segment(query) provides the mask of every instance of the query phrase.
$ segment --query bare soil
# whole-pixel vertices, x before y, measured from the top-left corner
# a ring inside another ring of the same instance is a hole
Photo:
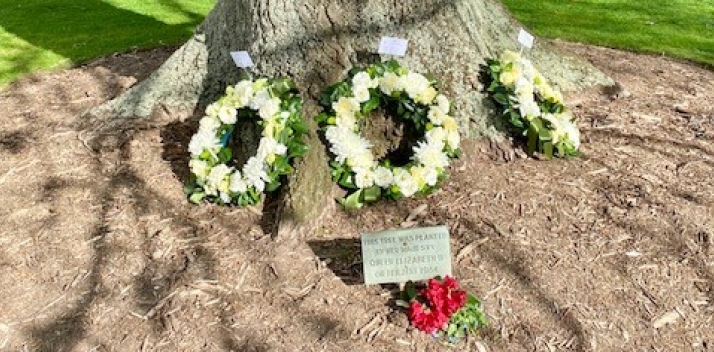
[[[576,44],[555,44],[592,62],[621,84],[616,89],[595,89],[568,95],[569,104],[581,120],[583,158],[546,161],[523,157],[522,152],[479,142],[467,142],[465,156],[453,165],[452,177],[439,192],[425,198],[380,203],[356,214],[333,208],[330,218],[302,238],[273,239],[268,235],[275,222],[274,204],[246,209],[187,204],[182,187],[188,173],[186,144],[196,127],[196,118],[163,108],[152,117],[100,135],[101,145],[89,143],[97,133],[80,113],[113,97],[157,68],[170,53],[169,49],[114,55],[75,69],[25,78],[0,92],[0,351],[427,351],[454,350],[499,351],[714,351],[714,212],[714,72],[689,63]],[[359,232],[407,226],[424,226],[444,223],[450,228],[454,270],[466,289],[482,297],[492,325],[453,349],[409,327],[405,314],[393,305],[394,287],[360,285]],[[427,208],[406,222],[410,213],[424,204]]]

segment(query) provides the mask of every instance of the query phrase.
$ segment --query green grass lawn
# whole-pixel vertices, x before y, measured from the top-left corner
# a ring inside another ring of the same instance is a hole
[[[710,0],[505,0],[503,1],[516,17],[538,36],[592,44],[628,50],[660,54],[687,59],[714,66],[714,1]]]
[[[33,71],[66,67],[108,54],[127,51],[133,48],[149,48],[158,46],[179,44],[189,38],[194,29],[215,4],[216,0],[5,0],[0,0],[0,87],[20,76]]]

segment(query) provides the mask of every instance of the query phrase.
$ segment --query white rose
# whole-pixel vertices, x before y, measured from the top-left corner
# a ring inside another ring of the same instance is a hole
[[[244,80],[235,85],[234,92],[236,96],[239,107],[240,108],[247,106],[251,102],[254,93],[252,81]]]
[[[384,167],[380,166],[375,169],[374,175],[374,181],[379,187],[384,188],[391,187],[389,186],[393,183],[394,177],[391,170]]]
[[[258,159],[255,155],[254,157],[249,158],[245,165],[243,169],[243,175],[247,183],[255,188],[258,192],[262,192],[265,188],[265,182],[270,180],[265,170],[265,166],[262,160]]]
[[[271,100],[271,97],[269,92],[267,89],[263,88],[264,89],[257,90],[250,104],[250,108],[254,110],[259,111],[267,102]],[[255,88],[255,82],[254,84],[254,90]]]
[[[224,188],[223,182],[226,176],[230,174],[232,170],[231,168],[224,164],[220,164],[213,167],[210,172],[206,178],[206,183],[207,187],[205,187],[206,193],[210,195],[216,195],[218,190]]]
[[[399,76],[391,72],[387,72],[379,81],[379,85],[380,89],[383,93],[387,95],[391,95],[393,91],[398,90]]]
[[[229,190],[234,193],[243,193],[247,191],[247,185],[246,181],[242,178],[240,173],[237,169],[231,176],[230,181]]]
[[[338,117],[341,116],[353,116],[356,112],[360,110],[360,102],[355,98],[349,97],[340,97],[337,102],[332,103],[332,107]]]
[[[448,133],[447,139],[446,139],[449,146],[454,150],[459,148],[461,139],[460,134],[458,130],[454,130],[449,132]]]
[[[358,73],[352,78],[352,82],[353,86],[363,86],[367,88],[376,88],[380,82],[376,79],[372,79],[369,75],[369,74],[363,71]]]
[[[426,132],[425,136],[427,142],[432,143],[444,142],[447,139],[448,133],[443,127],[436,127]]]
[[[368,101],[370,98],[370,94],[368,88],[367,88],[363,86],[355,86],[353,89],[353,95],[355,99],[356,99],[358,103],[362,103]]]
[[[374,186],[374,173],[368,168],[358,168],[354,169],[355,173],[355,185],[359,188],[368,188]]]
[[[191,159],[189,162],[189,166],[191,171],[199,180],[203,180],[207,177],[209,168],[207,163],[205,161],[198,159]]]
[[[405,197],[409,197],[415,194],[419,189],[417,182],[413,179],[411,174],[406,170],[402,168],[395,168],[394,171],[394,183],[399,187],[400,191]]]
[[[429,82],[427,78],[420,74],[411,72],[404,76],[405,80],[401,82],[403,84],[403,88],[409,96],[410,98],[414,99],[420,94],[426,90],[429,86]]]
[[[219,108],[218,113],[218,117],[222,123],[227,124],[235,124],[236,121],[237,111],[234,107],[224,105]]]
[[[217,130],[219,129],[221,125],[221,121],[216,117],[210,116],[205,116],[200,120],[199,125],[199,131],[202,131],[206,133],[211,133],[216,134]]]
[[[436,97],[436,100],[438,108],[442,110],[444,114],[448,114],[450,109],[450,103],[448,99],[444,95],[440,94]]]
[[[433,87],[430,86],[425,89],[419,94],[415,97],[415,101],[424,105],[428,105],[432,103],[437,95],[437,90]]]
[[[427,116],[430,121],[433,125],[438,126],[442,125],[444,120],[447,116],[445,112],[440,108],[437,106],[433,106],[429,108],[429,111]]]
[[[281,102],[279,98],[271,98],[263,104],[259,111],[259,116],[264,120],[271,118],[278,114],[280,111],[280,104]]]

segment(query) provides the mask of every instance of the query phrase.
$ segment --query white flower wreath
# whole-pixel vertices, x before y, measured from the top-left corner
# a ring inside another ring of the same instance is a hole
[[[192,202],[199,203],[204,199],[222,204],[236,204],[242,206],[259,203],[263,191],[274,191],[280,184],[280,178],[292,171],[292,159],[304,155],[307,148],[300,137],[307,131],[301,116],[302,100],[298,94],[292,81],[286,78],[272,80],[259,79],[255,81],[244,80],[233,86],[227,87],[225,96],[207,107],[206,114],[200,121],[198,131],[192,138],[188,146],[191,157],[189,164],[191,176],[186,190]],[[263,132],[255,155],[250,157],[240,170],[233,165],[232,151],[227,145],[238,119],[256,119]]]
[[[352,71],[349,78],[326,89],[321,96],[320,102],[326,111],[315,118],[324,131],[334,158],[331,162],[333,180],[351,192],[340,202],[348,208],[360,208],[366,203],[375,201],[382,197],[396,199],[432,192],[447,175],[446,169],[452,158],[459,156],[460,136],[456,121],[450,114],[450,101],[435,88],[435,82],[420,74],[410,71],[393,60],[368,66],[364,71]],[[388,108],[396,117],[413,123],[418,133],[424,136],[413,149],[414,153],[409,164],[395,167],[389,160],[377,160],[372,151],[370,142],[362,136],[359,121],[368,116],[370,112],[379,107]]]

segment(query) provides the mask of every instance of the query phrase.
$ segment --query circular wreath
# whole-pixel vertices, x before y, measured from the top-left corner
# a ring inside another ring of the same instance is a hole
[[[244,80],[233,86],[227,87],[225,95],[207,107],[205,116],[201,118],[198,131],[193,136],[188,146],[191,157],[189,164],[191,176],[186,190],[192,203],[199,203],[205,199],[211,202],[244,206],[259,203],[263,191],[273,191],[279,187],[281,177],[292,172],[293,158],[303,156],[307,148],[301,137],[307,130],[301,116],[302,100],[292,80],[285,78],[267,80],[263,78],[254,81]],[[228,144],[236,123],[240,119],[256,120],[262,131],[256,155],[251,156],[239,170],[235,164],[232,151]]]
[[[434,80],[409,70],[393,60],[370,65],[365,70],[352,70],[346,79],[329,87],[321,94],[320,103],[326,111],[315,117],[329,143],[329,149],[334,157],[330,162],[333,180],[350,192],[339,201],[345,206],[351,208],[361,208],[365,203],[374,202],[381,197],[394,199],[432,192],[448,175],[446,169],[452,159],[459,156],[460,136],[456,121],[450,114],[450,104],[448,99],[437,91]],[[362,120],[369,116],[369,112],[381,107],[399,119],[412,123],[421,139],[413,148],[413,155],[406,165],[396,166],[388,159],[377,160],[372,151],[370,142],[361,135]]]

